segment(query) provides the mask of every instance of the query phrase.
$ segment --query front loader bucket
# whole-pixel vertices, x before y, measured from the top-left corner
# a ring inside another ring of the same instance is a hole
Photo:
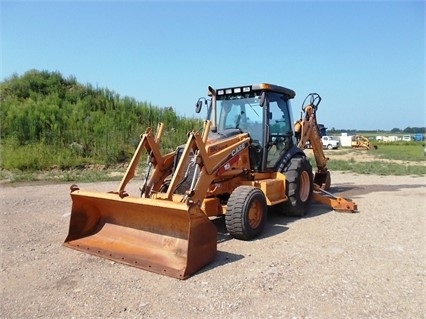
[[[118,194],[110,193],[102,193],[76,190],[71,193],[72,205],[69,233],[63,245],[68,247],[157,273],[180,279],[186,278],[214,259],[217,249],[217,231],[214,225],[196,205],[190,206],[184,203],[178,203],[168,200],[130,197],[121,198]]]

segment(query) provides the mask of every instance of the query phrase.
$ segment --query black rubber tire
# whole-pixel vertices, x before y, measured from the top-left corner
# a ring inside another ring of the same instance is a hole
[[[225,219],[225,224],[228,231],[234,238],[245,240],[250,240],[261,234],[266,224],[267,210],[266,200],[262,191],[258,188],[250,186],[238,186],[232,193],[228,201]]]
[[[288,200],[283,205],[283,213],[289,216],[302,217],[308,212],[311,202],[313,190],[313,178],[312,167],[307,158],[304,156],[297,155],[291,159],[288,165],[283,169],[286,179],[286,195],[288,196]]]

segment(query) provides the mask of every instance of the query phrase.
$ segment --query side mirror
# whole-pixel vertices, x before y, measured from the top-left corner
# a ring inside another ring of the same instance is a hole
[[[203,97],[200,97],[197,102],[195,106],[195,111],[196,113],[200,113],[200,112],[202,108],[203,103],[203,101],[206,106],[207,106],[207,99]]]
[[[199,99],[196,104],[195,107],[195,111],[196,113],[200,113],[200,112],[202,108],[202,104],[203,104],[201,99]]]

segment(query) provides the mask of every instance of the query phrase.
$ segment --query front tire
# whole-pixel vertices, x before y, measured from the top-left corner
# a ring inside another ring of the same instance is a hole
[[[245,240],[249,240],[254,238],[262,232],[265,226],[266,222],[267,208],[265,196],[261,190],[257,188],[249,186],[238,186],[232,193],[228,201],[225,219],[225,224],[228,231],[234,238]]]
[[[295,156],[290,161],[288,165],[283,169],[286,179],[286,194],[289,200],[283,205],[284,212],[286,215],[298,217],[303,217],[309,209],[312,197],[313,189],[313,178],[312,167],[311,165],[305,156]]]

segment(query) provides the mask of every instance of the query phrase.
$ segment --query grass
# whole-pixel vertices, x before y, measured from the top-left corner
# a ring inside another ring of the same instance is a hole
[[[90,168],[92,169],[85,169],[61,170],[39,171],[24,171],[16,170],[12,171],[0,170],[0,180],[5,182],[6,181],[10,183],[29,182],[43,181],[50,182],[75,182],[77,181],[82,183],[86,182],[109,181],[117,181],[121,179],[125,172],[124,168],[112,169]]]
[[[125,168],[123,164],[104,165],[101,160],[83,158],[77,150],[72,148],[66,149],[57,148],[43,143],[36,143],[25,145],[18,145],[13,139],[9,139],[0,143],[0,160],[1,164],[0,169],[0,181],[11,183],[43,181],[54,182],[88,182],[120,180],[124,174]],[[142,156],[141,163],[144,163],[145,156]]]
[[[89,164],[77,151],[71,148],[65,149],[56,147],[42,143],[35,143],[24,145],[20,145],[13,139],[9,139],[1,142],[0,151],[2,155],[1,161],[1,167],[5,169],[13,171],[15,170],[25,172],[46,171],[46,168],[63,170],[82,165]]]
[[[330,170],[348,171],[360,174],[395,175],[395,176],[412,175],[420,176],[426,174],[426,158],[424,154],[424,147],[422,143],[408,142],[403,142],[399,143],[386,143],[379,144],[377,150],[363,151],[373,156],[373,160],[369,161],[357,161],[355,156],[348,160],[333,159],[332,155],[330,155],[331,159],[328,161],[327,165]],[[347,155],[356,151],[348,148],[335,151],[329,154],[342,155]]]
[[[423,162],[425,162],[424,147],[422,143],[410,142],[405,143],[401,143],[393,143],[383,144],[385,143],[378,144],[378,149],[374,151],[376,156],[380,158],[395,160]]]
[[[353,154],[355,150],[344,148],[332,151],[328,154],[331,158],[326,165],[332,171],[344,171],[362,174],[393,175],[398,176],[419,176],[426,175],[426,158],[423,153],[424,146],[420,143],[396,143],[394,144],[380,144],[377,150],[368,151],[368,155],[373,155],[373,161],[357,161],[355,155],[348,160],[333,159],[333,155],[344,155]],[[60,154],[55,154],[55,152],[43,152],[35,147],[15,151],[13,156],[23,158],[27,152],[38,152],[38,157],[43,158],[49,156],[56,159],[58,165],[50,170],[41,170],[37,168],[37,163],[29,163],[21,169],[7,170],[0,170],[0,181],[12,183],[23,182],[45,181],[52,182],[85,182],[108,181],[120,181],[125,171],[125,167],[121,165],[106,167],[102,165],[85,165],[78,168],[68,168],[61,164]],[[144,168],[140,167],[137,172],[142,173]],[[9,157],[7,160],[12,161],[18,159]],[[75,156],[75,154],[67,154],[67,156]],[[311,164],[315,160],[311,157]],[[142,160],[140,165],[146,162]]]
[[[340,160],[331,160],[327,163],[327,167],[332,171],[347,171],[356,173],[369,175],[371,174],[382,175],[409,176],[413,175],[420,176],[426,174],[426,166],[422,165],[403,164],[395,163],[391,163],[384,161],[379,160],[372,162],[357,162],[353,159],[348,161]]]

